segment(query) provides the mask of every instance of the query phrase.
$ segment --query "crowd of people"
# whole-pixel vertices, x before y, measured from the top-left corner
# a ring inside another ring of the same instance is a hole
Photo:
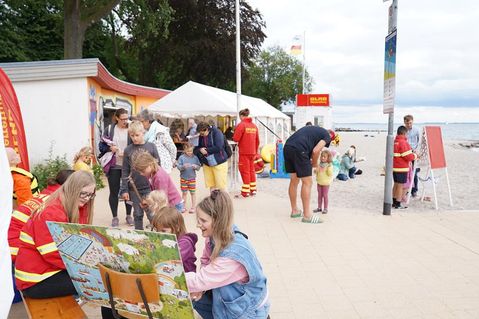
[[[269,302],[266,278],[256,254],[247,237],[233,222],[233,203],[226,189],[229,152],[224,135],[217,127],[208,123],[188,121],[187,142],[182,143],[181,153],[177,154],[176,141],[166,127],[154,120],[148,111],[142,111],[137,118],[131,121],[127,111],[119,108],[115,114],[115,122],[105,128],[99,147],[99,161],[107,175],[109,191],[109,203],[112,215],[111,227],[119,227],[118,206],[121,199],[126,205],[126,223],[138,230],[144,229],[143,222],[145,214],[153,231],[174,233],[177,237],[188,286],[195,308],[202,318],[228,318],[231,313],[246,314],[248,318],[267,318],[269,309]],[[9,237],[16,285],[26,298],[47,298],[77,294],[46,224],[47,221],[92,224],[96,191],[96,183],[91,166],[94,153],[91,147],[83,147],[74,157],[72,170],[60,171],[57,177],[49,182],[49,186],[38,194],[33,182],[34,175],[26,171],[19,174],[16,166],[19,162],[18,154],[10,151],[12,176],[18,174],[22,177],[14,195],[16,206],[9,229]],[[196,234],[187,231],[182,214],[186,212],[197,215],[197,225],[206,241],[200,268],[196,266],[195,248],[198,238]],[[196,205],[196,172],[202,168],[205,176],[205,186],[210,189],[210,194]],[[240,149],[250,162],[250,152],[258,152],[259,138],[252,151],[241,144],[246,138],[239,133],[234,137],[240,144]],[[252,124],[247,110],[241,114],[242,122],[250,124],[242,134],[257,136],[257,130],[251,133]],[[180,171],[180,192],[169,174],[174,167]],[[248,179],[248,196],[257,193],[254,175]],[[114,314],[109,308],[101,307],[102,318],[113,318]],[[248,296],[240,303],[232,302],[243,295]],[[30,195],[23,198],[23,191],[29,189]],[[189,192],[191,200],[190,207],[186,207]],[[245,174],[252,175],[249,167]]]
[[[118,109],[115,114],[115,122],[106,128],[99,146],[99,160],[108,178],[109,202],[112,215],[111,227],[119,227],[118,206],[120,200],[124,201],[126,209],[126,223],[138,230],[144,230],[143,221],[146,215],[150,230],[176,234],[186,275],[187,285],[196,310],[204,318],[229,318],[231,314],[248,318],[267,318],[270,305],[266,278],[256,254],[247,237],[233,222],[233,203],[227,191],[228,145],[222,130],[209,123],[189,120],[187,132],[183,134],[179,129],[171,136],[168,128],[156,121],[148,111],[144,109],[132,122],[126,110]],[[91,224],[93,218],[96,184],[91,165],[94,153],[91,147],[82,147],[73,159],[73,170],[63,170],[40,191],[34,175],[17,167],[21,159],[13,149],[6,149],[14,182],[14,207],[8,237],[10,245],[16,285],[23,295],[30,298],[46,298],[75,294],[76,292],[46,225],[47,221]],[[356,147],[352,144],[342,156],[329,145],[339,145],[340,138],[334,131],[308,124],[289,137],[284,146],[285,171],[291,175],[288,192],[291,206],[290,218],[300,218],[303,223],[317,224],[322,222],[319,213],[327,214],[329,210],[329,188],[334,179],[345,181],[363,173],[357,166]],[[257,193],[254,162],[259,150],[258,129],[251,119],[248,108],[239,112],[240,121],[231,136],[239,148],[239,169],[243,182],[239,198],[253,197]],[[404,118],[405,125],[398,128],[394,146],[393,191],[393,207],[400,209],[406,182],[413,177],[408,176],[412,162],[418,157],[414,153],[419,137],[419,133],[412,129],[412,115]],[[200,267],[196,265],[195,246],[198,240],[197,235],[186,230],[183,213],[196,214],[197,225],[206,241]],[[196,174],[202,167],[206,186],[211,194],[196,204]],[[311,192],[314,174],[317,186],[318,205],[314,210],[311,206]],[[180,171],[179,191],[170,175],[174,167]],[[110,308],[102,308],[102,318],[113,318]],[[297,204],[297,191],[300,183],[302,208]],[[182,138],[180,154],[177,146]],[[415,184],[412,196],[418,191]],[[186,207],[189,193],[190,205]],[[241,303],[234,301],[241,297]]]

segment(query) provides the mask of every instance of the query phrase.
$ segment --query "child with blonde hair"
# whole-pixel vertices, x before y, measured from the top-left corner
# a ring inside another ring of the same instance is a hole
[[[80,151],[74,156],[73,163],[74,163],[73,168],[76,171],[80,170],[84,170],[92,173],[93,172],[91,166],[90,168],[92,153],[92,148],[87,146],[80,149]]]
[[[169,175],[159,166],[157,161],[151,154],[144,152],[135,155],[132,161],[132,169],[143,176],[148,180],[152,190],[163,190],[167,196],[169,205],[176,208],[178,212],[183,213],[185,210],[184,203],[174,183]]]
[[[144,128],[140,121],[134,121],[129,125],[128,132],[132,142],[132,143],[125,148],[123,153],[122,174],[119,195],[126,201],[131,201],[133,206],[134,225],[136,230],[143,230],[143,219],[144,213],[142,200],[145,196],[149,194],[151,190],[149,182],[147,178],[132,168],[133,167],[132,162],[134,157],[138,154],[148,154],[154,162],[158,163],[159,157],[155,143],[145,142],[144,137]]]
[[[202,232],[202,236],[206,239],[204,252],[201,261],[202,266],[197,273],[186,272],[186,280],[188,288],[194,301],[194,307],[203,318],[227,318],[229,314],[235,314],[235,317],[250,318],[267,318],[270,306],[268,294],[267,280],[255,251],[245,234],[240,231],[237,226],[233,224],[233,207],[231,199],[225,191],[216,189],[199,203],[196,210],[197,218],[197,226]],[[235,302],[240,298],[242,302]]]
[[[183,201],[186,206],[187,195],[189,191],[191,198],[191,207],[188,213],[195,214],[196,198],[196,172],[201,168],[201,164],[197,156],[193,154],[194,145],[187,143],[184,147],[184,152],[179,158],[177,163],[177,167],[180,172],[180,183]]]
[[[165,195],[162,191],[153,191],[147,196],[146,201],[149,205],[150,212],[153,214],[152,221],[152,230],[160,232],[175,234],[177,238],[178,245],[185,272],[196,272],[196,265],[195,246],[198,240],[197,234],[187,232],[183,216],[177,212],[175,208],[169,207]]]
[[[332,159],[332,153],[328,150],[322,150],[318,167],[315,170],[317,184],[318,198],[318,207],[312,212],[321,212],[326,215],[328,211],[328,199],[329,187],[334,177],[333,170]]]

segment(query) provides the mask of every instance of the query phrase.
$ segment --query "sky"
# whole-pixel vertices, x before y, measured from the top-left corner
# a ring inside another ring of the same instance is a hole
[[[264,48],[278,45],[289,51],[294,36],[305,32],[306,67],[315,81],[312,93],[330,93],[335,122],[387,122],[387,115],[382,115],[384,56],[384,40],[387,34],[388,8],[393,1],[369,0],[346,1],[341,0],[246,0],[250,5],[261,12],[266,23]],[[398,0],[396,87],[396,99],[395,118],[400,118],[407,113],[413,114],[417,122],[479,122],[479,1],[469,0],[420,0]]]

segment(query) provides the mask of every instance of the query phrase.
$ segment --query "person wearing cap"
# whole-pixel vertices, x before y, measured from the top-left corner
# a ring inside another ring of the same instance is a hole
[[[13,191],[14,207],[22,205],[25,202],[34,197],[32,196],[39,193],[38,185],[38,180],[31,172],[16,166],[21,163],[21,158],[13,148],[8,147],[5,148],[10,166],[10,170],[11,172],[14,185]]]
[[[312,183],[312,169],[318,166],[318,160],[322,149],[329,146],[332,140],[335,140],[336,134],[331,130],[329,131],[321,127],[312,125],[305,126],[297,131],[287,139],[283,150],[284,154],[285,166],[286,172],[290,174],[289,195],[291,206],[291,218],[295,218],[302,217],[302,222],[316,224],[322,222],[318,214],[313,214],[310,203]],[[303,212],[298,208],[297,199],[297,187],[301,181],[301,199],[303,207]]]

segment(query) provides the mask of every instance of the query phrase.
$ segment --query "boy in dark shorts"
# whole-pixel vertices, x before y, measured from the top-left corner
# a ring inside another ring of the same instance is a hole
[[[317,167],[320,154],[323,147],[328,147],[334,135],[333,131],[328,132],[326,129],[316,126],[305,126],[294,133],[286,142],[283,150],[284,154],[286,172],[290,174],[289,195],[291,206],[291,218],[303,217],[301,222],[318,224],[322,222],[318,215],[313,213],[310,206],[310,199],[312,184],[312,168]],[[297,207],[297,189],[300,181],[302,182],[301,191],[301,199],[303,206],[303,212]]]
[[[404,194],[403,193],[404,188],[403,186],[407,181],[407,177],[409,169],[410,163],[416,159],[416,154],[412,150],[407,140],[407,129],[404,125],[397,128],[397,134],[394,143],[393,173],[394,186],[393,187],[393,207],[397,209],[408,208],[404,206],[401,206],[401,200]]]

